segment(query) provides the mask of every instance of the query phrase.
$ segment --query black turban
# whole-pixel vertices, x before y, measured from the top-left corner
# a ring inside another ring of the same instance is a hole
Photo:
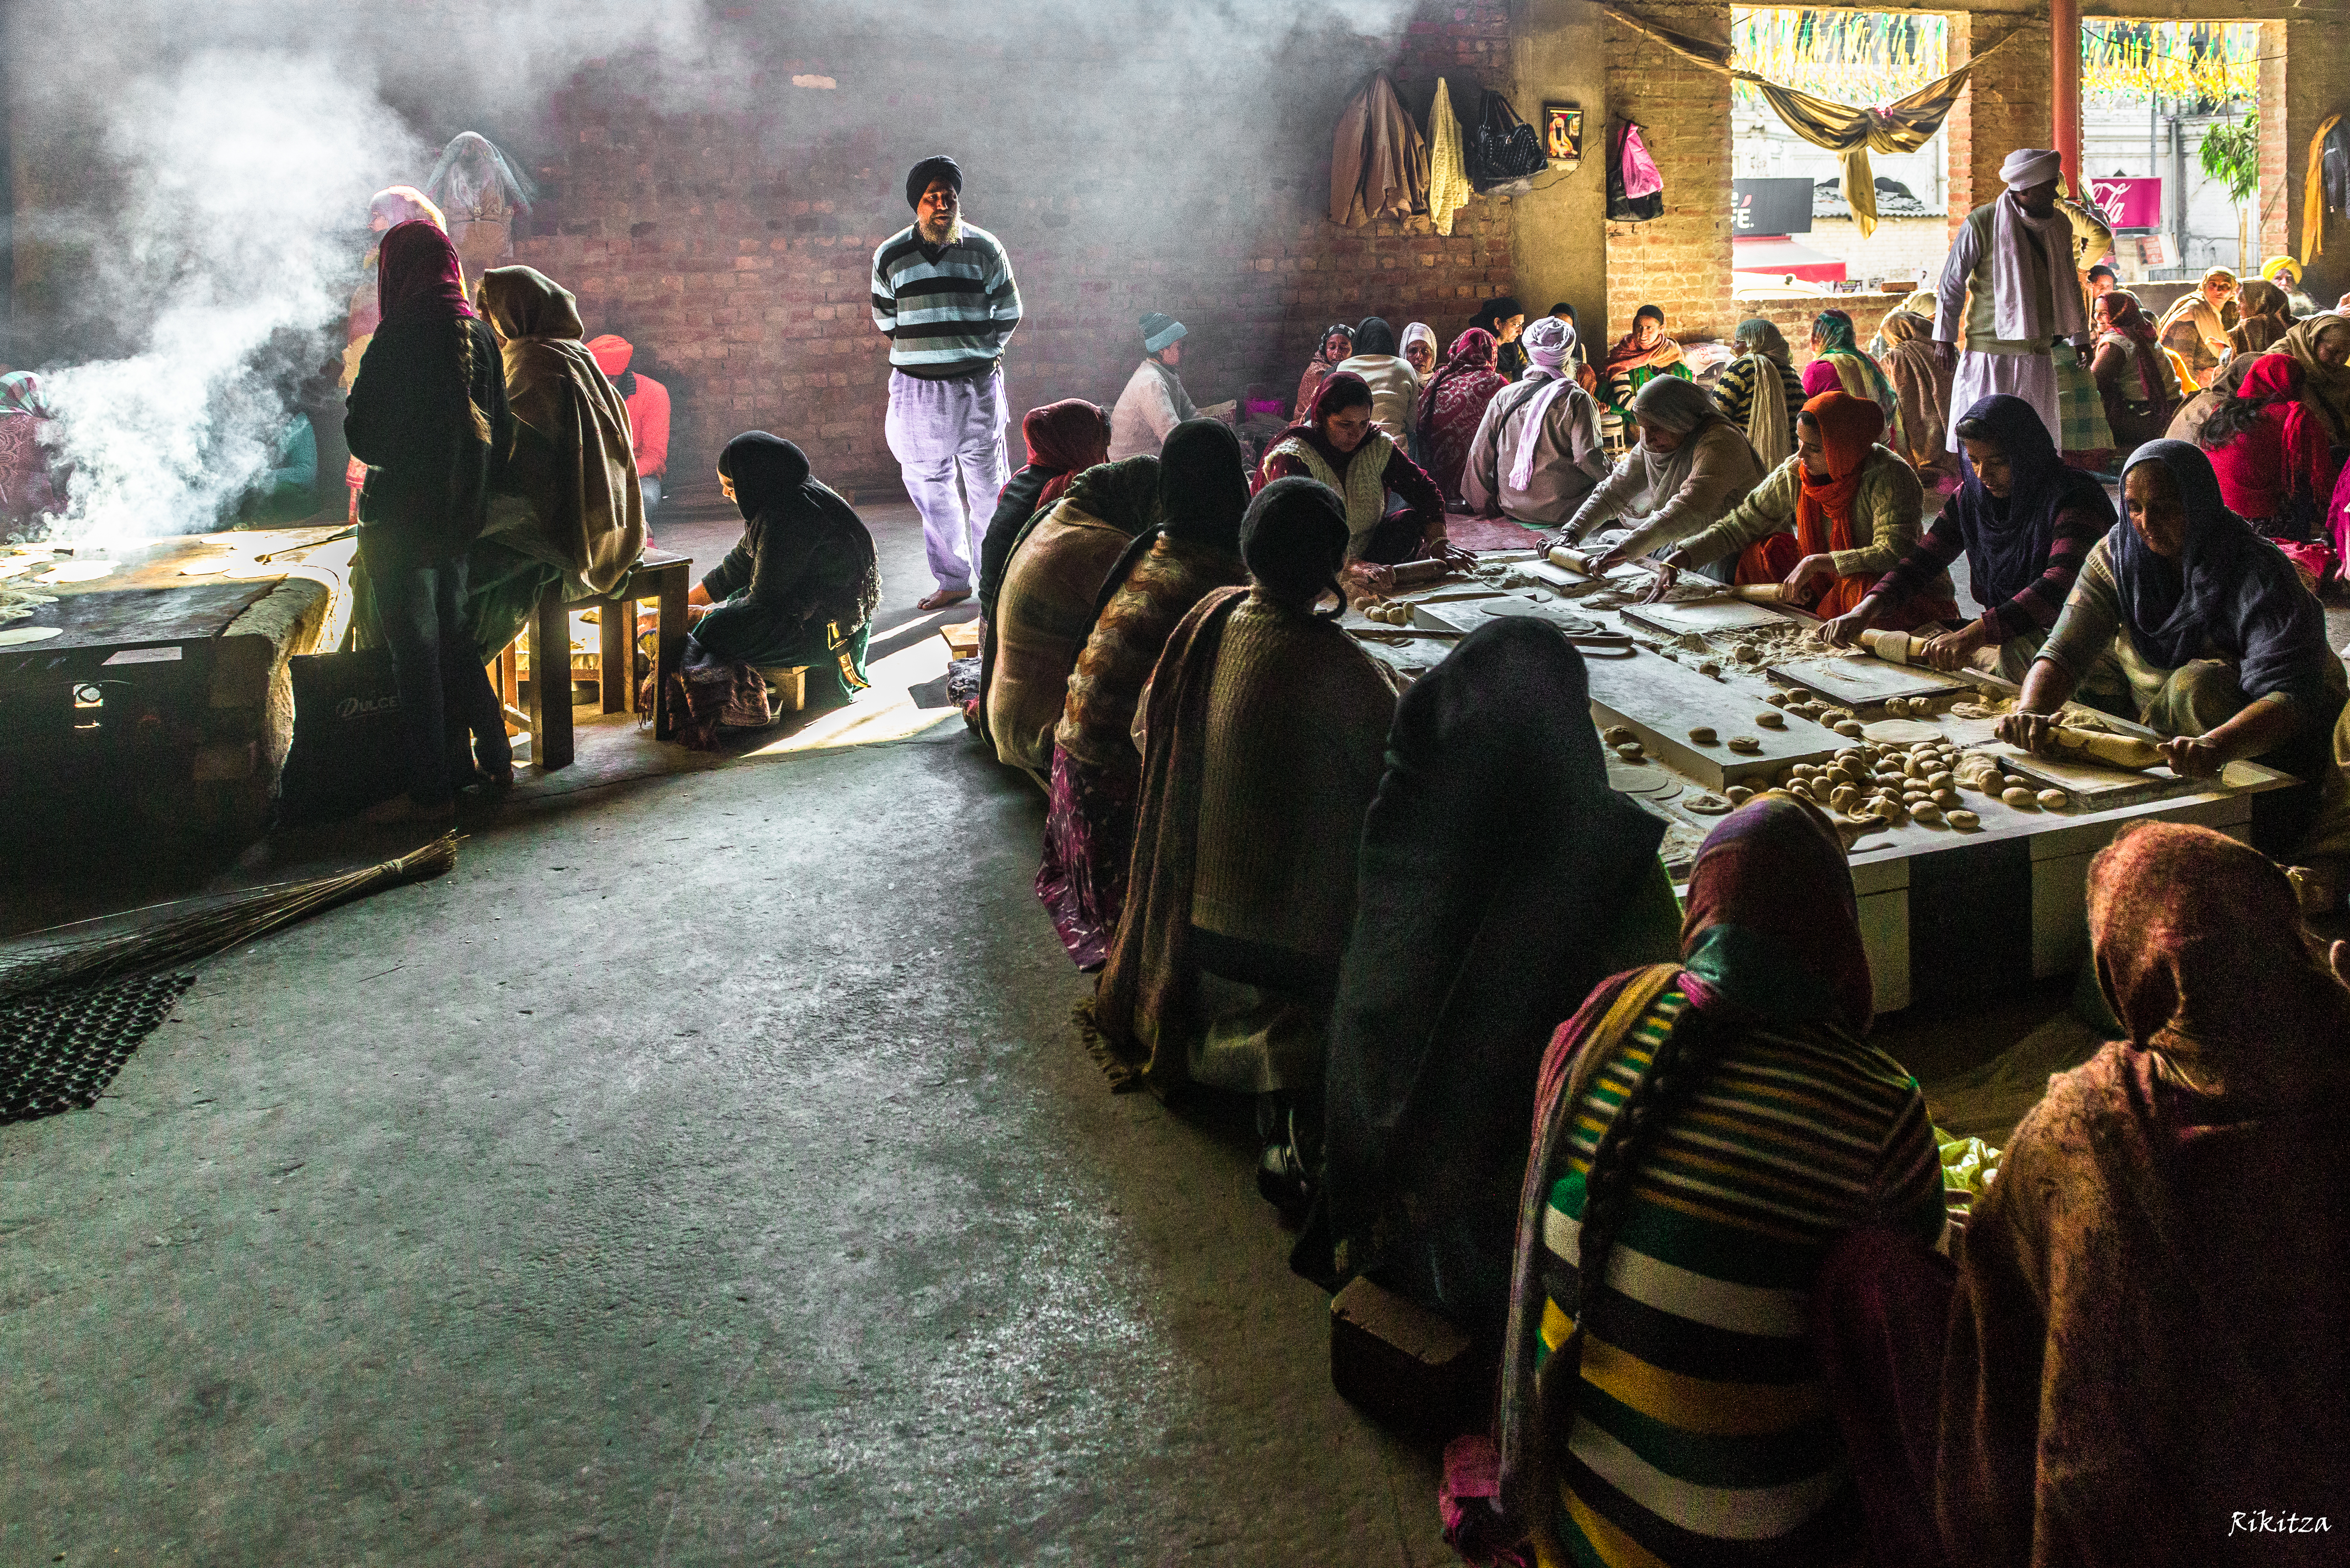
[[[959,196],[963,187],[963,176],[959,165],[952,158],[942,154],[927,158],[917,163],[908,174],[906,185],[906,199],[910,207],[919,208],[920,199],[931,183],[941,180],[950,183]]]

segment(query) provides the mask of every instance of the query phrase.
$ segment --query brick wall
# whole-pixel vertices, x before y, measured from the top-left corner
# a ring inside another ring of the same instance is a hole
[[[1190,327],[1182,375],[1201,404],[1235,396],[1253,381],[1291,390],[1325,324],[1379,313],[1397,327],[1424,318],[1448,344],[1482,298],[1512,287],[1508,203],[1477,199],[1457,215],[1450,238],[1385,223],[1349,231],[1326,221],[1331,136],[1339,107],[1376,64],[1388,67],[1414,117],[1423,119],[1439,76],[1449,78],[1458,113],[1472,113],[1479,87],[1506,81],[1509,22],[1503,0],[1452,0],[1424,5],[1396,37],[1359,42],[1358,69],[1324,69],[1329,56],[1303,50],[1253,117],[1214,123],[1232,151],[1212,161],[1213,181],[1170,183],[1161,202],[1137,207],[1135,192],[1155,191],[1147,149],[1098,160],[1082,147],[1057,150],[1022,108],[959,97],[961,83],[905,84],[885,100],[851,94],[859,45],[769,64],[753,96],[758,111],[669,114],[625,92],[619,69],[586,71],[551,103],[537,164],[549,191],[546,233],[521,243],[517,255],[577,291],[591,332],[618,331],[639,345],[639,368],[671,384],[676,403],[672,465],[681,479],[701,477],[733,431],[767,427],[806,446],[820,475],[882,497],[897,494],[896,469],[883,439],[888,346],[872,327],[867,304],[871,251],[910,220],[901,194],[904,167],[933,145],[951,147],[966,164],[968,220],[997,234],[1011,254],[1027,312],[1005,362],[1013,414],[1061,397],[1112,400],[1140,357],[1136,318],[1157,308]],[[1021,58],[1027,99],[1056,77],[1080,78],[1099,64],[1078,52],[1063,61]],[[788,87],[791,77],[828,75],[842,84],[834,91]],[[960,131],[905,134],[904,122],[948,123],[969,121]]]
[[[2260,254],[2299,254],[2310,139],[2325,118],[2350,109],[2350,50],[2343,45],[2340,21],[2298,20],[2265,23],[2262,34],[2260,99],[2262,128]],[[2350,286],[2350,215],[2328,213],[2323,222],[2324,251],[2314,258],[2303,286],[2319,306],[2329,309]]]
[[[1608,341],[1626,332],[1638,306],[1654,303],[1666,312],[1669,330],[1677,337],[1729,337],[1740,314],[1731,296],[1731,247],[1729,204],[1731,174],[1731,82],[1726,73],[1697,65],[1648,36],[1611,18],[1607,25],[1609,113],[1636,121],[1664,181],[1664,213],[1649,223],[1607,224]],[[1727,47],[1731,9],[1725,5],[1643,5],[1642,16],[1681,35]],[[1603,131],[1595,129],[1591,139],[1604,157]]]
[[[1793,362],[1799,369],[1812,358],[1807,344],[1813,323],[1822,310],[1832,307],[1844,310],[1854,318],[1856,341],[1865,348],[1884,317],[1898,305],[1902,296],[1859,295],[1787,300],[1747,301],[1738,306],[1740,317],[1762,316],[1778,327],[1791,347]]]

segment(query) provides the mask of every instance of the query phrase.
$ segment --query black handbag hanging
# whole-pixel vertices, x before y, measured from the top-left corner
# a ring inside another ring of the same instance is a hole
[[[1532,176],[1545,170],[1547,159],[1537,131],[1520,118],[1503,94],[1488,88],[1482,94],[1478,123],[1463,161],[1472,186],[1482,193],[1492,188]]]

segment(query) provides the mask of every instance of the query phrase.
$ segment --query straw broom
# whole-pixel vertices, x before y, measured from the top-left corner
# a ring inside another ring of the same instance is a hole
[[[460,836],[452,831],[403,856],[348,873],[255,888],[231,896],[197,912],[163,918],[131,932],[77,941],[69,935],[82,921],[34,933],[18,948],[0,959],[0,1002],[50,987],[95,982],[138,971],[193,961],[256,938],[342,903],[390,888],[438,876],[453,867]],[[152,911],[171,909],[168,904],[150,907]]]

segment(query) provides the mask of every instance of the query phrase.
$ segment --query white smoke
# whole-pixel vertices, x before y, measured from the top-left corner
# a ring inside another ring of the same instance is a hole
[[[91,273],[74,286],[147,314],[144,348],[130,357],[68,367],[43,378],[72,471],[63,535],[85,543],[208,528],[272,462],[292,413],[281,398],[286,381],[316,366],[273,363],[289,331],[305,332],[341,314],[369,195],[429,153],[370,91],[317,57],[233,50],[203,53],[163,73],[125,82],[106,121],[106,152],[124,179],[115,225],[90,249]]]

